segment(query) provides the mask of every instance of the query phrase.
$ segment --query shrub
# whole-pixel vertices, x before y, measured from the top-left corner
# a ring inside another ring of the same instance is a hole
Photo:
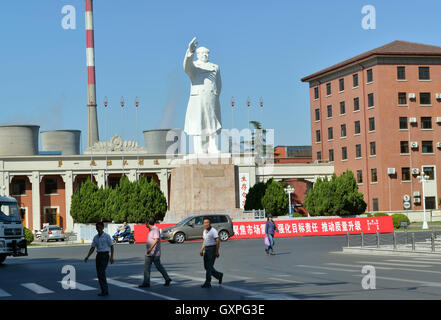
[[[399,228],[401,222],[408,222],[406,223],[410,224],[410,220],[409,219],[406,215],[402,214],[393,214],[392,216],[393,224],[394,228]]]
[[[33,231],[31,231],[25,227],[24,228],[24,236],[28,246],[30,244],[34,241],[34,236],[32,232]]]
[[[295,213],[292,213],[293,217],[299,218],[300,217],[305,217],[303,215],[297,212],[293,212]]]
[[[279,182],[273,180],[269,183],[264,196],[262,199],[262,204],[266,212],[267,213],[276,216],[286,215],[288,211],[289,201],[288,196],[285,192],[282,186]]]
[[[376,214],[375,212],[374,217],[378,217],[389,216],[388,214],[379,212],[377,213]]]

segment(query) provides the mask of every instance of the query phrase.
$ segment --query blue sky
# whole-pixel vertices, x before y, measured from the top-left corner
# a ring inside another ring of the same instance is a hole
[[[405,40],[441,46],[441,2],[433,0],[407,1],[390,0],[386,1],[351,0],[337,1],[275,0],[271,1],[253,0],[194,1],[171,0],[152,1],[142,0],[95,0],[95,36],[98,100],[99,104],[100,138],[105,139],[105,117],[102,102],[107,95],[111,105],[107,113],[108,136],[124,133],[124,138],[143,142],[142,130],[169,127],[183,127],[190,83],[182,68],[182,62],[188,43],[194,35],[198,37],[200,44],[211,49],[211,61],[221,66],[223,85],[221,100],[224,128],[230,128],[232,120],[230,101],[233,95],[236,100],[234,127],[247,128],[246,100],[249,95],[252,101],[251,120],[262,121],[265,128],[275,128],[275,145],[296,145],[311,144],[308,86],[300,81],[302,77],[353,56],[395,40]],[[1,1],[0,20],[2,46],[0,53],[0,95],[2,110],[1,124],[18,123],[40,124],[42,130],[65,129],[78,129],[83,131],[83,142],[87,133],[87,96],[84,15],[84,0]],[[362,7],[369,4],[375,6],[377,13],[377,30],[361,29]],[[63,5],[72,5],[77,9],[77,30],[64,30],[61,26]],[[140,96],[139,133],[136,129],[134,101],[136,96]],[[128,106],[123,117],[119,105],[120,96],[125,96]],[[261,95],[266,103],[263,111],[257,107]]]

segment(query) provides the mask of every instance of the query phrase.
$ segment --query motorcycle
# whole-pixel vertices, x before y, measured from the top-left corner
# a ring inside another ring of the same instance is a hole
[[[125,234],[120,234],[120,233],[119,229],[113,236],[113,241],[115,244],[118,243],[123,243],[127,242],[130,244],[134,244],[135,242],[135,240],[134,231],[132,231],[124,235]]]

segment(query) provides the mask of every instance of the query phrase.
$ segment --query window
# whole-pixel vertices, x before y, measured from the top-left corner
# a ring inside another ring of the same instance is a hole
[[[357,182],[358,184],[362,184],[363,183],[362,170],[357,170]]]
[[[407,105],[407,93],[405,92],[399,92],[398,95],[398,105]]]
[[[375,212],[379,211],[379,205],[378,198],[374,198],[372,199],[373,203],[373,211]]]
[[[404,66],[401,66],[397,67],[397,79],[400,80],[405,80],[406,78],[406,70]]]
[[[328,96],[332,94],[331,83],[327,83],[326,85],[326,89],[327,93]]]
[[[359,99],[358,97],[356,98],[354,98],[354,111],[358,111],[360,110],[360,106]]]
[[[342,147],[342,160],[347,160],[347,147]]]
[[[340,114],[342,114],[342,115],[346,113],[345,104],[345,102],[343,101],[341,102],[340,103]]]
[[[424,167],[423,170],[424,175],[427,175],[428,176],[428,180],[434,180],[435,178],[434,167]]]
[[[360,158],[362,157],[361,144],[357,144],[356,147],[356,158]]]
[[[371,170],[371,182],[378,182],[377,171],[377,170],[378,169],[374,168],[372,169]]]
[[[410,168],[408,167],[403,167],[401,171],[402,171],[402,181],[411,181],[411,179]]]
[[[374,70],[370,69],[368,70],[367,71],[367,83],[369,83],[373,82],[373,71]]]
[[[57,186],[57,180],[55,179],[47,178],[49,179],[45,179],[45,194],[56,194],[58,189]]]
[[[425,205],[426,209],[436,209],[436,198],[434,197],[425,197]]]
[[[433,141],[422,141],[422,153],[433,153]]]
[[[375,119],[376,118],[373,117],[369,118],[369,131],[375,131]]]
[[[376,142],[370,142],[370,154],[371,156],[375,156],[376,154]]]
[[[400,117],[399,120],[399,127],[401,130],[408,129],[408,123],[407,119],[409,118],[406,117]]]
[[[321,152],[317,152],[317,160],[320,161],[322,160],[322,153]]]
[[[431,93],[420,93],[420,104],[423,105],[431,105]]]
[[[16,196],[25,195],[26,193],[26,183],[25,179],[14,179],[12,183],[12,194]]]
[[[339,82],[339,89],[340,93],[342,90],[343,92],[345,88],[344,85],[344,79],[340,79]]]
[[[316,142],[321,142],[321,134],[320,130],[316,130]]]
[[[335,150],[331,149],[329,151],[329,161],[332,162],[334,161],[334,151]]]
[[[421,129],[432,129],[432,118],[430,117],[421,117]]]
[[[355,121],[355,134],[360,134],[361,131],[360,126],[360,121]]]
[[[400,153],[403,154],[408,154],[409,152],[409,142],[407,141],[400,141]]]
[[[359,86],[359,83],[358,74],[354,74],[353,77],[353,86],[354,88]]]
[[[327,106],[327,117],[330,118],[332,117],[332,105],[328,105],[330,106]]]
[[[314,90],[314,99],[319,99],[319,87],[315,87]]]
[[[320,110],[319,109],[315,109],[315,120],[318,121],[320,120]]]
[[[331,127],[329,128],[328,129],[328,140],[333,140],[333,128]]]
[[[428,67],[419,67],[419,80],[430,80],[430,68]]]
[[[341,137],[346,137],[346,126],[347,125],[343,124],[341,126]]]
[[[368,95],[368,106],[369,108],[374,107],[374,95],[375,94],[371,93],[369,94]]]

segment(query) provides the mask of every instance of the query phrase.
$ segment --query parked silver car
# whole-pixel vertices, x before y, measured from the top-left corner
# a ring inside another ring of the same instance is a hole
[[[221,241],[226,241],[234,235],[232,219],[227,215],[202,215],[198,216],[194,216],[186,218],[174,226],[167,228],[162,231],[161,237],[163,240],[167,240],[172,243],[183,243],[185,240],[202,239],[203,231],[204,230],[203,221],[205,217],[209,217],[211,220],[211,225],[217,230]]]
[[[64,241],[65,239],[65,235],[62,228],[56,225],[51,225],[44,227],[42,231],[41,232],[40,241],[42,242],[51,240],[60,241],[58,240]]]

